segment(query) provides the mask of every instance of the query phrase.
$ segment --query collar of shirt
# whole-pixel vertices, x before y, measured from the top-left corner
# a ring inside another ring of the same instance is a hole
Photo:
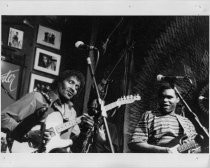
[[[51,100],[52,104],[55,104],[59,106],[62,106],[61,100],[60,99],[57,93],[56,93],[52,91],[51,90],[48,94],[48,95]],[[69,108],[70,108],[74,106],[72,102],[70,101],[65,104],[68,104]]]
[[[169,115],[177,117],[177,114],[174,112],[168,113],[170,114],[165,114],[161,113],[161,110],[159,109],[155,110],[154,112],[157,117],[160,116],[162,116]]]
[[[61,101],[57,93],[52,91],[48,93],[49,97],[51,100],[51,105],[53,105],[62,115],[65,120],[69,120],[69,119],[71,116],[73,112],[73,103],[70,101],[65,103],[61,103]]]

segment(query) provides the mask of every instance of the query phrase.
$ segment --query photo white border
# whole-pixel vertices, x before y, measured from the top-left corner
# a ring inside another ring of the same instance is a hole
[[[53,82],[53,79],[43,76],[37,74],[31,73],[30,84],[29,88],[29,92],[33,92],[34,90],[34,86],[35,80],[43,81],[44,82],[49,83],[49,84]]]
[[[118,1],[110,0],[84,0],[70,1],[60,0],[59,2],[53,1],[44,1],[40,2],[36,1],[10,1],[6,0],[0,7],[3,9],[1,13],[5,15],[48,15],[115,15],[132,15],[136,16],[145,15],[194,15],[198,16],[210,14],[210,4],[209,0],[188,0],[182,1],[176,0],[172,1],[162,0],[116,0]],[[150,168],[189,168],[202,168],[210,166],[210,159],[209,154],[190,154],[192,155],[184,154],[179,155],[167,154],[140,154],[134,153],[106,154],[86,154],[76,153],[74,154],[18,154],[0,155],[0,167],[66,167],[79,168],[83,167],[102,168],[116,168],[114,167],[130,168],[144,167]]]
[[[59,50],[60,49],[61,41],[62,32],[57,31],[47,27],[40,25],[39,24],[37,39],[37,43],[40,44],[50,47],[54,48]],[[43,39],[45,35],[45,32],[49,32],[55,35],[54,44],[49,43],[44,41]]]
[[[61,55],[45,50],[40,48],[36,48],[35,57],[34,65],[34,69],[37,70],[57,76],[59,74],[61,59]],[[56,67],[55,71],[50,69],[45,68],[38,65],[40,56],[40,53],[47,54],[45,55],[52,56],[54,58],[56,58]]]

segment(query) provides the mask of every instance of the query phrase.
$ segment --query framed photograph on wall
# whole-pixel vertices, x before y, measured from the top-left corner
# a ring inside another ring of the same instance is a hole
[[[56,54],[52,52],[48,51],[38,48],[36,48],[35,60],[34,65],[34,69],[51,74],[56,75],[60,74],[59,73],[61,59],[61,55]]]
[[[8,46],[19,49],[22,49],[23,45],[23,38],[24,32],[20,30],[14,28],[10,28],[9,30],[8,45]]]
[[[29,92],[37,91],[41,91],[46,92],[50,90],[50,87],[53,81],[53,79],[39,75],[35,74],[32,73],[31,76],[29,90]]]
[[[50,47],[54,48],[59,50],[60,49],[61,41],[61,37],[62,33],[58,31],[52,29],[39,25],[38,33],[37,38],[37,43]]]

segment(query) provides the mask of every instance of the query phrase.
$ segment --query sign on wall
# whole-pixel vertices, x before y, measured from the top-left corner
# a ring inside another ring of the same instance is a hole
[[[20,74],[21,67],[18,65],[13,64],[5,61],[1,60],[1,110],[2,110],[6,107],[12,103],[17,99],[18,93],[18,85]]]

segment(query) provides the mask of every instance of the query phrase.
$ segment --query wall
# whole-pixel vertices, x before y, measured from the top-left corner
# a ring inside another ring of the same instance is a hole
[[[29,92],[31,76],[32,73],[37,75],[37,74],[47,78],[54,79],[57,75],[47,73],[39,70],[35,70],[34,67],[35,60],[36,48],[38,48],[57,54],[61,56],[60,72],[69,69],[75,69],[81,71],[86,77],[87,67],[86,57],[89,51],[79,50],[74,46],[76,41],[80,40],[88,44],[90,40],[91,33],[92,27],[92,17],[76,16],[2,16],[2,54],[7,57],[7,61],[12,62],[16,64],[21,65],[22,71],[19,82],[20,86],[18,90],[18,99],[24,95]],[[61,45],[60,49],[57,49],[37,43],[37,37],[39,25],[41,25],[57,31],[61,32]],[[8,46],[8,39],[9,31],[10,27],[20,30],[24,32],[23,43],[22,49],[18,49],[13,47]],[[77,108],[80,115],[82,112],[83,105],[83,101],[84,89],[81,94],[75,101],[75,108]],[[25,24],[22,22],[26,18],[29,22]]]
[[[54,29],[55,25],[51,24],[45,24],[45,22],[44,17],[34,16],[2,16],[2,56],[5,56],[5,61],[21,66],[21,72],[20,76],[19,85],[17,89],[17,95],[16,99],[17,99],[29,92],[29,88],[30,84],[31,74],[36,74],[53,79],[57,76],[56,75],[45,73],[47,72],[36,70],[34,69],[34,65],[36,50],[36,48],[40,48],[45,50],[49,52],[52,52],[56,54],[60,54],[62,52],[59,50],[39,44],[35,41],[37,41],[38,28],[40,24],[49,28]],[[21,48],[17,48],[13,46],[9,46],[8,41],[9,43],[9,34],[10,28],[13,28],[19,30],[23,32],[23,43]],[[24,19],[27,19],[28,23],[25,24],[23,23]]]
[[[18,93],[17,98],[26,93],[28,88],[30,73],[32,69],[33,61],[34,41],[34,35],[35,31],[31,28],[23,24],[22,25],[23,17],[17,17],[7,16],[9,17],[2,16],[2,52],[2,56],[5,56],[5,61],[7,61],[17,65],[21,65],[22,69],[20,77],[19,86],[22,85],[17,90]],[[11,28],[17,29],[24,32],[22,49],[18,49],[13,47],[8,46],[8,40],[10,27]]]

